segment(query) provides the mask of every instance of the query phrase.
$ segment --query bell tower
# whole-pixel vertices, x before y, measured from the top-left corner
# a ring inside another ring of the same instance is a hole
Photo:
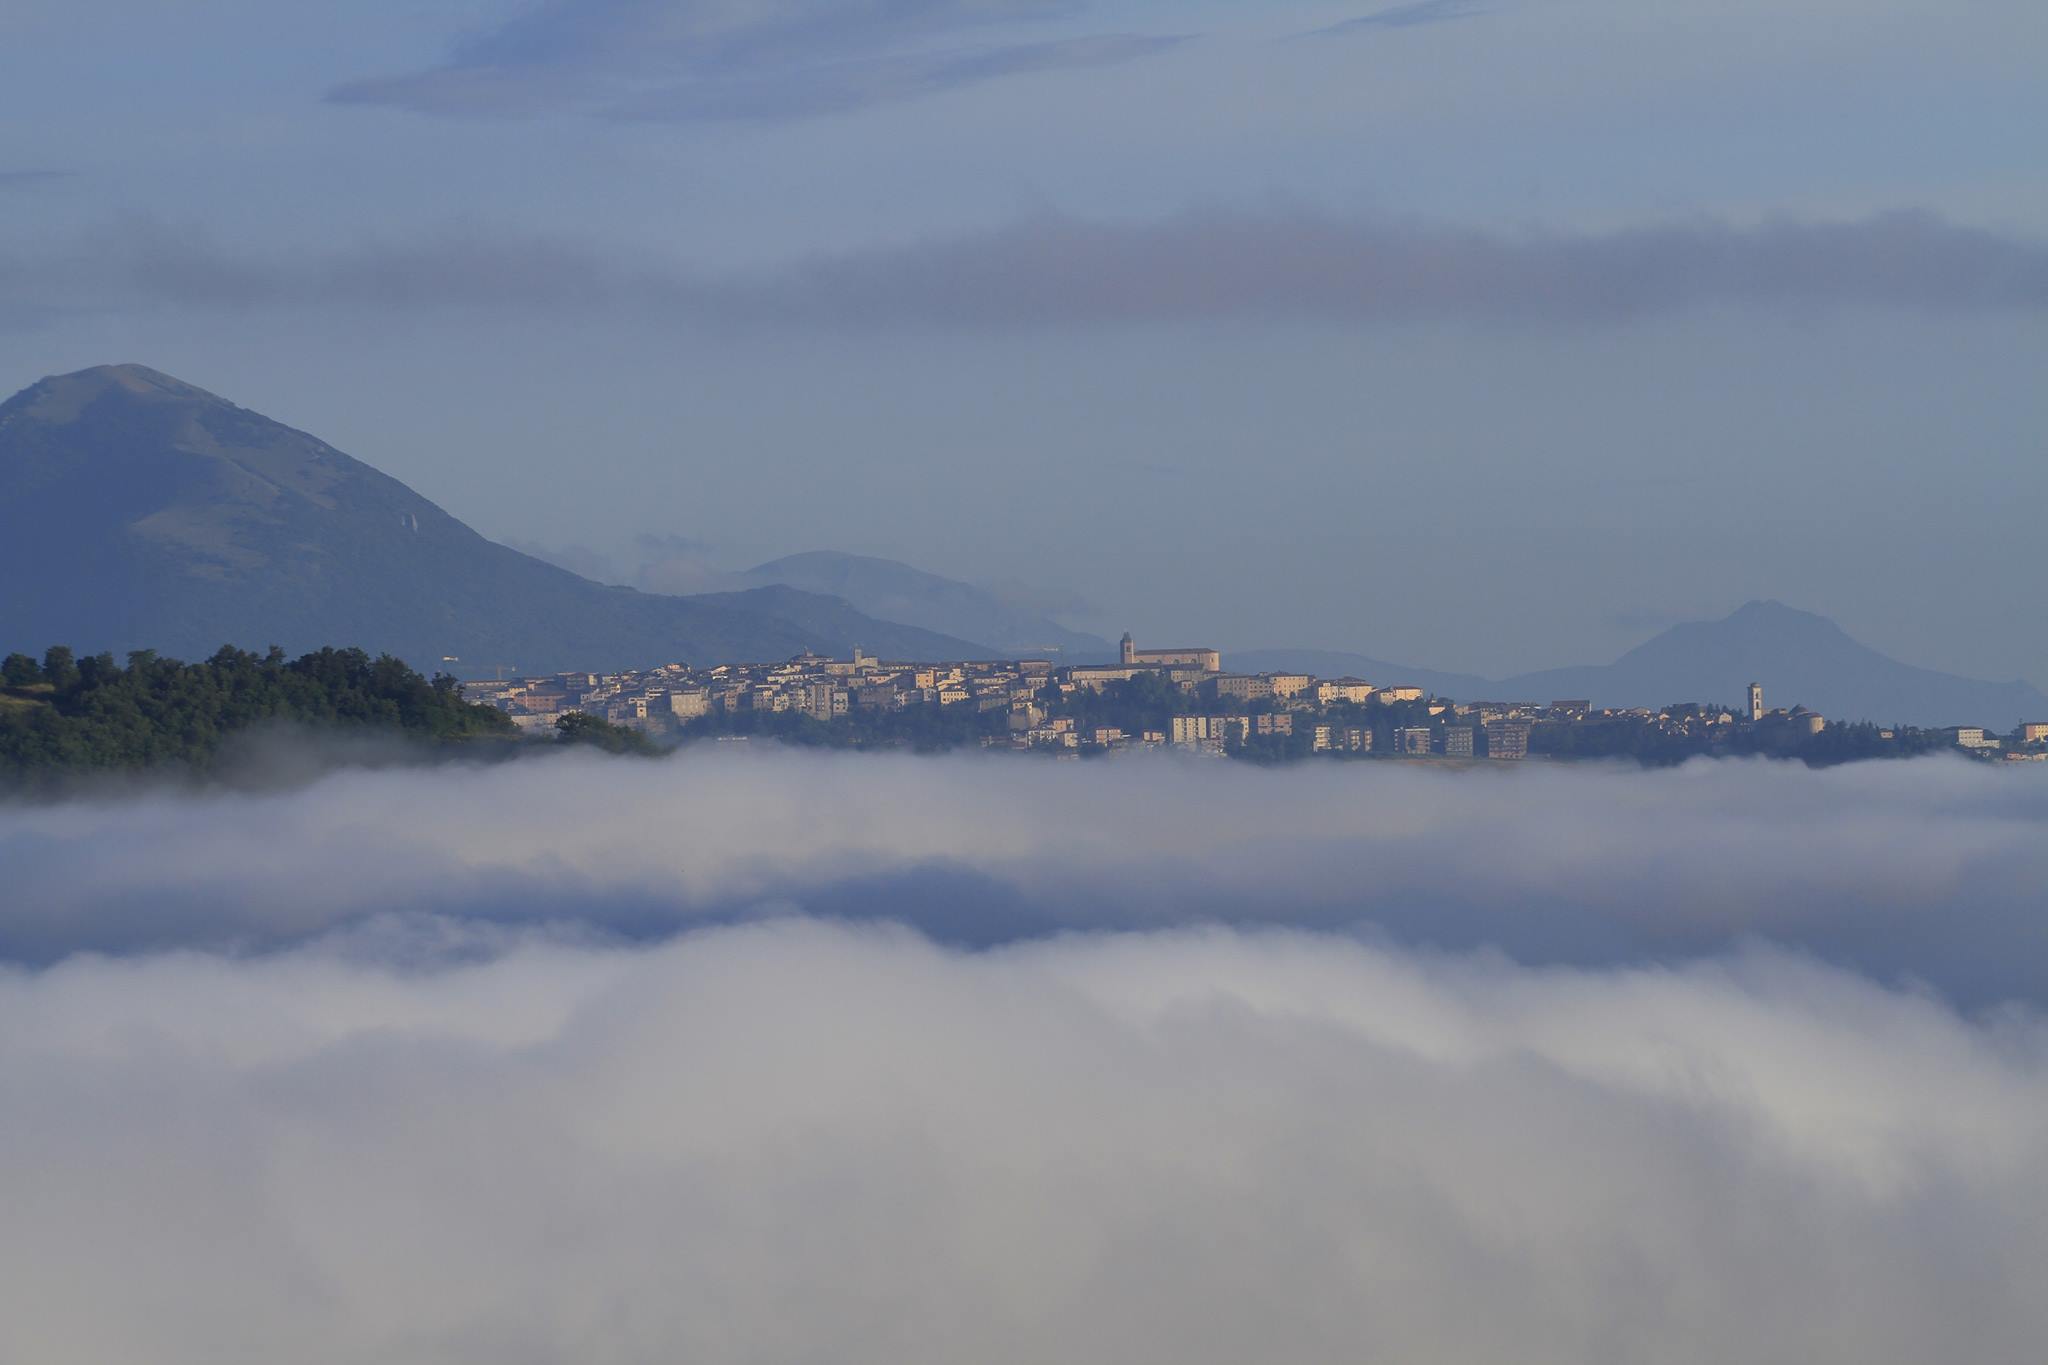
[[[1122,636],[1120,643],[1120,661],[1122,665],[1127,667],[1135,664],[1136,651],[1133,636],[1127,631]]]

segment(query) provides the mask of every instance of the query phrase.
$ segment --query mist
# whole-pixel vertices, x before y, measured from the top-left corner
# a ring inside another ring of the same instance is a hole
[[[1496,949],[1530,964],[1593,966],[1684,962],[1764,940],[1894,984],[1921,984],[1964,1006],[2048,1001],[2048,933],[2038,894],[2048,877],[2048,781],[1953,759],[1858,765],[1821,771],[1771,762],[1700,762],[1669,773],[1581,765],[1444,773],[1391,764],[1329,764],[1275,770],[1156,757],[1076,766],[980,755],[936,758],[819,754],[712,744],[651,764],[568,754],[493,766],[351,767],[285,792],[270,786],[206,797],[140,788],[129,798],[0,809],[0,852],[14,893],[0,924],[0,954],[42,964],[75,952],[274,951],[378,921],[567,927],[580,934],[652,942],[693,926],[797,915],[907,924],[944,943],[977,949],[1069,931],[1213,924],[1306,929],[1448,951]],[[305,756],[293,745],[269,768],[296,773]]]

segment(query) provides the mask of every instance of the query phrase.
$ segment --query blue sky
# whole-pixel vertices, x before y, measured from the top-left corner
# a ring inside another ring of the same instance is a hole
[[[0,389],[94,362],[141,360],[311,430],[417,486],[490,535],[625,555],[640,534],[693,536],[730,567],[813,547],[885,554],[968,579],[1023,581],[1097,605],[1082,625],[1238,645],[1319,645],[1494,673],[1610,657],[1662,623],[1772,595],[1821,612],[1901,657],[1987,676],[2048,678],[2036,586],[2046,578],[2048,167],[2039,154],[2048,12],[2019,0],[1646,5],[1615,0],[1476,0],[1415,4],[1089,3],[1085,0],[545,0],[539,4],[11,3],[0,28]]]

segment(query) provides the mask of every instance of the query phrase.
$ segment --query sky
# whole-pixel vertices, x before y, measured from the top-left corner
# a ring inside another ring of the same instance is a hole
[[[0,1011],[2,1356],[11,1361],[659,1362],[1507,1360],[1576,1365],[1796,1359],[1826,1364],[2028,1359],[2048,1326],[2037,1270],[2048,1253],[2048,962],[2039,910],[2048,814],[2044,776],[1943,757],[1820,771],[1759,761],[1447,773],[1371,763],[1271,770],[1158,756],[1091,765],[707,746],[656,763],[576,752],[488,765],[350,766],[304,781],[304,740],[246,751],[238,791],[124,785],[38,805],[0,804]]]
[[[1988,678],[2048,680],[2039,510],[2048,494],[2048,174],[2039,155],[2048,13],[2026,0],[1739,0],[1687,8],[1608,0],[1401,0],[1388,4],[1131,0],[375,0],[321,7],[238,0],[12,0],[0,20],[0,388],[96,363],[140,361],[310,431],[404,480],[490,536],[629,559],[642,537],[684,537],[729,569],[806,549],[846,549],[1087,604],[1072,625],[1227,648],[1321,647],[1488,675],[1607,660],[1665,625],[1777,597],[1907,661]]]

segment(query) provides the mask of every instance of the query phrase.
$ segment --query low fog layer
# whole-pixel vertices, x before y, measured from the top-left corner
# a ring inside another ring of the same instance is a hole
[[[2037,1277],[2048,1256],[2048,1035],[2034,1016],[1971,1023],[1933,1001],[1765,950],[1669,970],[1526,970],[1492,958],[1418,955],[1294,932],[1212,929],[1069,938],[975,953],[941,948],[902,929],[796,920],[703,930],[656,946],[579,947],[530,931],[485,933],[479,961],[416,971],[327,944],[239,960],[188,952],[0,973],[0,1202],[1,1356],[11,1361],[586,1362],[1324,1362],[1356,1359],[1551,1362],[1906,1362],[2033,1359],[2048,1323]]]
[[[1586,766],[1445,772],[1375,764],[1258,768],[1163,759],[1078,765],[967,757],[928,759],[738,751],[718,746],[654,764],[572,756],[479,769],[347,771],[290,792],[199,799],[164,794],[0,810],[0,861],[8,870],[0,956],[35,966],[81,950],[121,953],[187,948],[269,951],[338,932],[436,959],[450,925],[546,926],[559,936],[650,942],[692,925],[790,915],[905,922],[944,943],[980,948],[1074,929],[1140,929],[1208,922],[1303,928],[1435,949],[1497,948],[1522,963],[1590,966],[1685,961],[1765,940],[1893,984],[1924,983],[1964,1008],[2048,999],[2048,776],[1942,759],[1812,771],[1783,763],[1703,763],[1664,773]]]
[[[926,760],[707,747],[659,763],[569,755],[484,767],[354,769],[254,796],[149,791],[0,810],[0,1041],[1,1360],[515,1365],[519,1362],[1315,1362],[1352,1359],[1623,1363],[2031,1360],[2048,1328],[2038,1269],[2048,1262],[2048,965],[2039,889],[2048,882],[2048,780],[1948,759],[1830,769],[1723,761],[1667,771],[1529,765],[1455,772],[1373,764],[1257,768],[1161,758],[1077,764],[965,757]]]

